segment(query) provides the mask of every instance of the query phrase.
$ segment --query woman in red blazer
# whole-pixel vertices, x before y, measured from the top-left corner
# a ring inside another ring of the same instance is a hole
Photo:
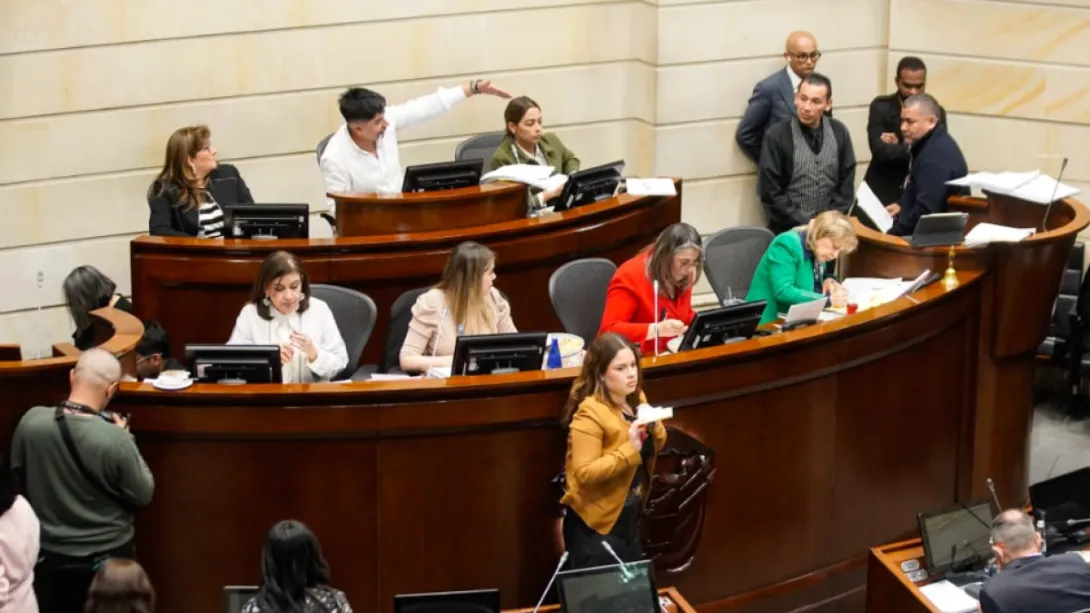
[[[695,315],[692,306],[692,288],[699,278],[703,256],[701,235],[687,223],[678,223],[670,226],[661,233],[654,243],[620,266],[610,281],[599,335],[609,332],[616,332],[639,346],[644,355],[654,352],[655,330],[657,326],[660,352],[665,349],[668,339],[684,334]],[[654,312],[654,280],[659,286],[658,313]]]

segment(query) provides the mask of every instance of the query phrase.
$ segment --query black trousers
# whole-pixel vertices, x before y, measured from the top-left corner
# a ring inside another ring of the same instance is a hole
[[[82,613],[88,590],[100,564],[109,557],[126,558],[135,558],[135,543],[131,541],[113,550],[82,557],[73,557],[42,550],[35,568],[34,589],[39,606],[40,613]]]
[[[643,559],[638,526],[640,503],[639,499],[630,496],[610,533],[603,536],[588,526],[578,514],[570,508],[566,508],[563,524],[563,534],[566,548],[569,553],[569,569],[575,569],[615,565],[618,561],[601,545],[605,541],[624,562],[634,562]]]

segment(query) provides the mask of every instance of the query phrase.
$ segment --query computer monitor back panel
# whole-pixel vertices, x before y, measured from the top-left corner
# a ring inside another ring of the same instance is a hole
[[[479,375],[538,370],[542,367],[546,349],[547,333],[530,333],[520,332],[518,333],[460,336],[456,342],[452,364],[451,375]]]
[[[928,570],[933,573],[943,572],[951,568],[955,561],[959,565],[975,557],[981,562],[990,558],[990,526],[992,518],[992,511],[989,499],[985,499],[964,505],[956,504],[937,511],[919,514],[918,521]]]
[[[617,611],[628,613],[659,613],[659,601],[652,568],[649,560],[627,564],[561,572],[556,579],[562,613],[603,613]]]
[[[447,613],[501,613],[499,589],[478,590],[395,595],[394,602],[394,613],[434,613],[440,611]]]
[[[402,191],[407,193],[448,190],[476,186],[480,184],[481,170],[482,166],[480,159],[463,161],[445,162],[410,166],[406,168],[402,187]]]
[[[1069,519],[1090,519],[1090,467],[1084,467],[1071,472],[1044,480],[1028,487],[1033,508],[1044,510],[1046,522],[1065,531],[1066,526],[1061,525]]]
[[[754,335],[766,305],[766,301],[756,301],[722,307],[706,311],[698,312],[682,340],[679,351],[714,346],[747,339]]]
[[[305,204],[239,204],[224,206],[225,226],[224,233],[226,238],[243,238],[260,240],[287,239],[305,239],[309,237],[309,206]]]

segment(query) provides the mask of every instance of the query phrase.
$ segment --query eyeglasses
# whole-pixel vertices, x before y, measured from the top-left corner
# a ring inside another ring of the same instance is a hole
[[[823,54],[819,51],[816,50],[808,54],[806,53],[799,53],[789,54],[789,56],[799,62],[804,62],[810,60],[815,62],[819,60],[822,55]]]

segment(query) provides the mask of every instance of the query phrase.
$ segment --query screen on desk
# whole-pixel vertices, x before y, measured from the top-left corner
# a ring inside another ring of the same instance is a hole
[[[659,602],[651,565],[649,560],[627,564],[566,571],[556,577],[562,613],[659,613]]]
[[[276,239],[305,239],[309,237],[309,205],[304,204],[249,204],[227,205],[223,207],[227,221],[224,235],[228,238],[242,238],[271,240]]]
[[[932,573],[942,572],[954,566],[966,565],[975,559],[986,561],[991,556],[990,541],[990,528],[992,517],[990,501],[982,500],[967,504],[956,504],[938,511],[919,514],[918,519],[928,570]]]
[[[1090,519],[1090,467],[1084,467],[1074,471],[1050,478],[1030,486],[1029,490],[1031,502],[1034,509],[1044,509],[1046,523],[1063,531],[1069,530],[1065,524],[1068,519]],[[1085,523],[1079,527],[1070,529],[1085,529]]]
[[[438,191],[476,186],[480,184],[481,170],[481,160],[469,160],[416,165],[406,167],[403,181],[402,192],[406,193]]]

